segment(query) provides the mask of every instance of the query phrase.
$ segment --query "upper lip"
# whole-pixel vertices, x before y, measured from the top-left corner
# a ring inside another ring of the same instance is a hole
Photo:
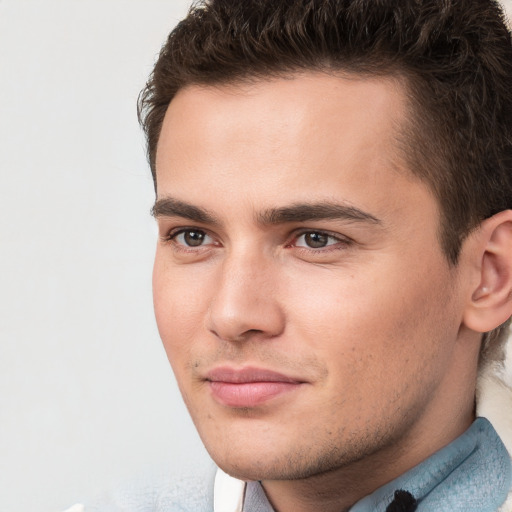
[[[254,367],[234,368],[227,366],[221,366],[213,369],[208,372],[205,377],[207,381],[233,383],[238,384],[257,382],[269,382],[300,383],[305,381],[292,377],[288,376],[272,370]]]

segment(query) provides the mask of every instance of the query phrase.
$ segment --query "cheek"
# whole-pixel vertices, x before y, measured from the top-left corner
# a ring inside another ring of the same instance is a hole
[[[388,265],[385,271],[368,269],[364,272],[321,276],[309,275],[317,285],[305,293],[296,288],[289,294],[293,298],[289,308],[290,328],[294,330],[293,337],[307,339],[311,349],[331,367],[331,377],[343,379],[354,373],[362,373],[368,380],[360,379],[360,386],[378,386],[379,381],[385,383],[396,376],[396,381],[405,380],[406,376],[421,370],[434,359],[439,359],[450,350],[450,344],[445,341],[456,337],[458,325],[451,298],[446,296],[446,288],[453,279],[446,271],[432,268],[432,272],[419,273],[414,271],[417,267],[412,265],[409,273],[403,271],[401,267]]]
[[[204,283],[197,274],[186,272],[176,272],[157,251],[153,272],[153,300],[156,320],[160,336],[170,362],[176,372],[182,366],[179,361],[185,361],[197,337],[197,333],[204,327],[204,315],[208,307]]]

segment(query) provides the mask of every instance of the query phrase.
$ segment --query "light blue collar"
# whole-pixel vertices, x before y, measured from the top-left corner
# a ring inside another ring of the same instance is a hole
[[[478,418],[464,434],[430,457],[398,478],[380,488],[354,505],[349,512],[385,512],[388,505],[393,501],[395,490],[405,490],[412,494],[418,503],[417,512],[496,512],[505,501],[512,484],[512,464],[509,454],[491,424],[484,418]],[[272,512],[272,508],[266,498],[262,488],[257,482],[249,482],[247,489],[244,510],[263,512]]]

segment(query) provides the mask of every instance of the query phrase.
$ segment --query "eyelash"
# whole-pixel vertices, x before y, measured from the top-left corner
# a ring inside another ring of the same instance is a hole
[[[325,253],[331,251],[341,250],[345,249],[353,243],[353,241],[346,237],[344,237],[338,234],[333,234],[327,231],[308,229],[304,229],[294,234],[292,242],[285,247],[294,247],[299,250],[314,253]],[[329,243],[325,246],[316,248],[295,245],[298,239],[309,234],[313,234],[325,237],[330,241],[334,241],[334,243]]]
[[[354,243],[351,239],[326,231],[310,229],[304,229],[292,234],[291,241],[285,244],[285,248],[295,247],[299,251],[311,253],[325,253],[330,251],[341,250],[345,249],[349,246]],[[213,238],[213,236],[209,234],[207,230],[191,227],[186,227],[173,230],[167,235],[162,238],[164,242],[173,244],[176,250],[187,252],[196,252],[206,247],[205,245],[191,246],[176,241],[177,237],[183,234],[195,232]],[[300,238],[309,234],[319,235],[325,237],[330,241],[334,240],[334,243],[329,243],[322,247],[313,248],[311,247],[295,245]]]
[[[206,236],[210,236],[206,230],[198,228],[190,227],[184,227],[170,231],[166,236],[162,237],[162,242],[172,244],[176,250],[187,252],[191,252],[195,253],[199,250],[204,248],[205,246],[201,245],[197,246],[188,246],[184,244],[176,242],[177,237],[183,234],[195,232],[196,233],[200,233]]]

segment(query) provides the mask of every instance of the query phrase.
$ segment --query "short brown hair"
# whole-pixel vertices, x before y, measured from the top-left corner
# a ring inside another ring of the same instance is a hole
[[[362,74],[399,76],[405,79],[411,107],[410,123],[404,132],[403,151],[412,172],[429,185],[439,202],[441,214],[440,243],[449,261],[456,265],[463,239],[482,221],[500,211],[512,208],[512,49],[511,36],[498,2],[489,0],[205,0],[193,5],[187,16],[172,32],[162,50],[147,84],[139,98],[139,118],[147,136],[148,156],[156,187],[155,156],[162,123],[169,103],[181,88],[194,84],[214,84],[272,77],[304,70],[337,71]]]

